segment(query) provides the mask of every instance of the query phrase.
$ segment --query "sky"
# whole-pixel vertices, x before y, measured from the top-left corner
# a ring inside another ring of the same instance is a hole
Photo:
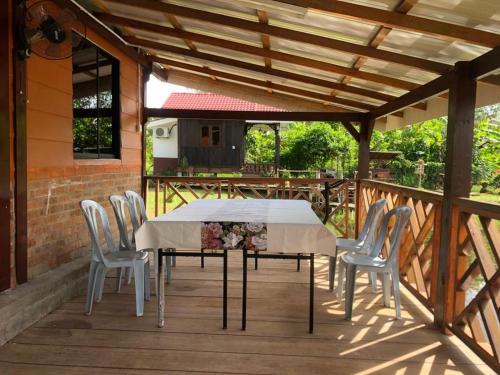
[[[173,92],[193,92],[193,90],[185,87],[163,82],[152,75],[151,75],[148,83],[147,90],[147,107],[152,108],[161,108],[168,96]]]

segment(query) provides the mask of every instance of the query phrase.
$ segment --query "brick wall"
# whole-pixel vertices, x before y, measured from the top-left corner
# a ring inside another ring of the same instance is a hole
[[[82,213],[79,207],[79,202],[83,199],[92,199],[103,205],[107,209],[112,229],[117,240],[118,233],[113,213],[107,197],[112,194],[120,194],[129,189],[140,191],[140,168],[124,168],[120,166],[109,165],[100,167],[97,173],[94,166],[83,166],[61,170],[60,176],[54,176],[54,170],[49,171],[53,176],[49,177],[44,171],[31,171],[28,186],[28,239],[29,243],[28,258],[28,267],[30,279],[81,256],[89,254],[89,237]]]

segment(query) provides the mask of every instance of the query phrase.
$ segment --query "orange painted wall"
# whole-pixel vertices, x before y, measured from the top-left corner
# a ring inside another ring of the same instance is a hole
[[[87,38],[120,61],[121,139],[121,160],[74,160],[72,147],[72,58],[57,61],[44,59],[34,55],[28,59],[27,70],[27,90],[28,104],[27,108],[28,184],[28,275],[32,278],[82,255],[88,254],[88,234],[78,204],[81,199],[93,199],[106,206],[111,222],[115,222],[107,199],[110,194],[121,194],[127,189],[140,190],[141,170],[141,133],[139,129],[139,96],[140,68],[136,63],[91,30],[87,29]]]

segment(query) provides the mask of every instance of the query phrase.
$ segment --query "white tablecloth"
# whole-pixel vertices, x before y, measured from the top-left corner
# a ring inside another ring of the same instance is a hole
[[[194,201],[171,212],[157,217],[144,223],[135,234],[136,245],[138,250],[163,248],[188,249],[201,249],[201,230],[204,223],[209,222],[260,223],[265,223],[267,227],[267,252],[299,253],[319,253],[327,255],[334,255],[336,244],[335,235],[326,229],[312,209],[309,202],[301,200],[275,200],[249,199],[243,200],[231,199],[207,199]]]

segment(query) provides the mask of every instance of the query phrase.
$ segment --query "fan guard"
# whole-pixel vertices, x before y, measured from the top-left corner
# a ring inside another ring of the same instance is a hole
[[[85,25],[79,21],[73,12],[67,8],[62,9],[50,1],[39,1],[30,6],[27,10],[26,14],[24,34],[28,46],[28,51],[27,55],[32,52],[41,57],[55,60],[68,58],[72,55],[73,49],[79,46],[86,33]]]

